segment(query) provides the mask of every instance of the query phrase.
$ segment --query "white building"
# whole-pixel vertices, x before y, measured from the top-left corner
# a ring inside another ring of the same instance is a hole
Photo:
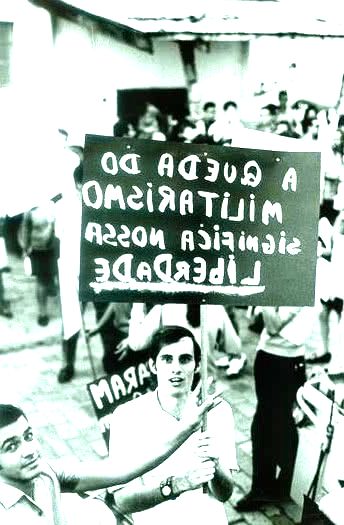
[[[211,9],[205,1],[172,3],[167,7],[153,0],[142,2],[127,1],[124,6],[108,0],[75,0],[69,3],[56,0],[2,0],[0,10],[0,38],[4,41],[10,37],[8,44],[2,46],[1,75],[0,103],[14,132],[45,133],[61,126],[70,133],[70,141],[82,144],[84,133],[112,134],[113,124],[123,112],[134,111],[137,103],[148,98],[170,112],[183,111],[188,92],[193,108],[213,99],[220,107],[227,100],[236,100],[245,121],[254,120],[259,107],[269,102],[276,103],[279,89],[287,89],[291,100],[303,98],[325,105],[335,105],[339,96],[343,72],[341,61],[344,49],[344,25],[336,10],[337,2],[302,2],[286,1],[214,0]]]

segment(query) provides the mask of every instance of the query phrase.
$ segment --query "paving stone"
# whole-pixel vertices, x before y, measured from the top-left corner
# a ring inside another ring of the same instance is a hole
[[[235,483],[240,489],[242,493],[242,495],[246,494],[251,488],[251,479],[243,470],[240,471],[233,474],[233,478]]]
[[[282,507],[284,512],[288,517],[291,521],[293,523],[298,523],[300,522],[302,510],[301,510],[300,506],[295,503],[291,501],[287,503],[284,503],[280,506]]]
[[[56,459],[65,458],[69,455],[71,454],[71,449],[70,449],[68,441],[65,441],[57,438],[59,437],[55,435],[50,438],[49,440],[45,435],[45,439],[48,444],[50,448],[54,453]],[[43,441],[43,439],[40,440]]]
[[[251,477],[252,473],[252,460],[251,455],[248,454],[243,451],[239,445],[237,448],[237,452],[238,464],[240,465],[240,469],[245,472],[245,474]]]
[[[247,420],[249,419],[241,412],[237,410],[234,414],[235,423],[239,430],[245,434],[246,435],[249,433],[251,425],[251,420]]]
[[[255,412],[255,405],[247,403],[239,403],[241,404],[236,406],[236,407],[242,414],[248,418],[248,420],[252,422],[253,417]]]
[[[240,444],[246,442],[248,438],[247,434],[242,432],[236,428],[235,429],[235,440],[237,444]]]
[[[225,506],[226,514],[228,522],[232,525],[232,524],[241,523],[245,523],[242,513],[237,512],[234,507],[230,503],[226,503]]]

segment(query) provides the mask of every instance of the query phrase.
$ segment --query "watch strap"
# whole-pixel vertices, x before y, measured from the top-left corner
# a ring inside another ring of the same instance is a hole
[[[174,494],[172,480],[173,482],[173,476],[169,476],[167,479],[163,480],[160,484],[160,492],[163,498],[166,499],[176,499],[177,496]]]

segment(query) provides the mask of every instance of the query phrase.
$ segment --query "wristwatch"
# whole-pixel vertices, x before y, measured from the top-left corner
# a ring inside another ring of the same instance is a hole
[[[171,476],[165,480],[160,483],[160,492],[163,498],[166,499],[176,499],[177,496],[173,494],[173,488],[172,483],[173,477]]]

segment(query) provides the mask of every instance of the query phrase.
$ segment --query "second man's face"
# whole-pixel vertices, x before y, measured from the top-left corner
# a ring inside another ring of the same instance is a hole
[[[21,416],[18,420],[11,424],[0,429],[0,477],[14,481],[29,481],[41,473],[41,464],[40,447],[26,418]]]
[[[194,348],[192,339],[189,337],[184,337],[177,342],[164,346],[160,351],[156,360],[156,366],[158,386],[159,392],[163,393],[172,397],[181,397],[189,394],[192,386],[195,370]]]

